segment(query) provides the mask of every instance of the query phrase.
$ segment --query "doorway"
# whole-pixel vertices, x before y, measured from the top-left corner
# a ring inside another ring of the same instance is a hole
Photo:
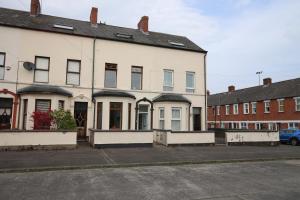
[[[75,102],[74,107],[74,117],[76,122],[77,128],[77,138],[80,139],[86,139],[87,123],[87,119],[88,103],[86,102]]]
[[[138,129],[141,130],[149,130],[149,105],[139,105],[138,123]]]
[[[196,131],[201,131],[201,107],[193,107],[193,130]]]
[[[7,129],[11,129],[11,118],[12,114],[13,100],[12,98],[0,98],[0,130]]]

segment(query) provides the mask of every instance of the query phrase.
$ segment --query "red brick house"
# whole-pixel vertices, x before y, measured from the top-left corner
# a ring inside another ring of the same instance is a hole
[[[278,129],[295,128],[300,128],[300,78],[283,81],[282,82],[272,83],[271,78],[266,78],[263,85],[237,90],[236,91],[234,86],[229,86],[227,92],[210,95],[208,97],[208,128],[218,128],[241,129],[255,129],[259,130],[264,129],[274,130]]]

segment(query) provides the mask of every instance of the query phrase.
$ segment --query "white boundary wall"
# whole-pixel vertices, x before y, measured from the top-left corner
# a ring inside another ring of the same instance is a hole
[[[232,143],[259,142],[279,142],[279,132],[265,132],[267,131],[262,132],[256,131],[250,132],[246,132],[240,131],[242,132],[236,131],[238,132],[226,132],[225,134],[227,144],[228,143]]]
[[[52,131],[47,132],[41,131],[42,132],[36,131],[24,131],[26,132],[19,131],[13,132],[15,131],[9,131],[5,132],[1,131],[0,134],[0,147],[4,147],[31,146],[38,146],[42,145],[46,146],[57,145],[76,145],[77,143],[77,133],[75,132],[50,132]]]
[[[215,144],[215,133],[213,132],[175,132],[158,130],[154,132],[154,142],[167,146],[170,145],[175,145],[194,144]]]
[[[93,146],[98,145],[105,145],[114,144],[118,145],[127,144],[152,144],[153,142],[153,132],[143,132],[133,131],[125,132],[119,131],[121,132],[111,131],[106,132],[101,131],[97,132],[98,131],[91,131],[91,141],[90,141]]]

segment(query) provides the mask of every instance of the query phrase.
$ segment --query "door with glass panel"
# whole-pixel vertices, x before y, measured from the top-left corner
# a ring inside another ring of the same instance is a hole
[[[74,117],[76,122],[77,128],[77,133],[78,139],[85,139],[86,137],[87,121],[88,103],[86,102],[75,102],[74,109]]]
[[[138,123],[138,129],[141,130],[149,130],[149,105],[139,105]]]
[[[11,119],[13,103],[13,99],[11,98],[0,98],[0,129],[10,129],[11,127]]]

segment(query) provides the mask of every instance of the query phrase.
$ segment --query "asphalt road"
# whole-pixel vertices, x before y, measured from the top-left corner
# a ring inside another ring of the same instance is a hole
[[[89,169],[82,170],[58,171],[19,173],[6,173],[0,174],[0,199],[10,200],[19,199],[41,200],[46,199],[63,199],[116,200],[120,199],[125,200],[153,200],[157,199],[162,200],[206,199],[227,200],[264,200],[289,199],[287,200],[299,199],[300,195],[300,160],[288,160],[286,161],[258,162],[244,163],[218,164],[189,165],[175,166],[157,166],[147,167],[125,168]]]

